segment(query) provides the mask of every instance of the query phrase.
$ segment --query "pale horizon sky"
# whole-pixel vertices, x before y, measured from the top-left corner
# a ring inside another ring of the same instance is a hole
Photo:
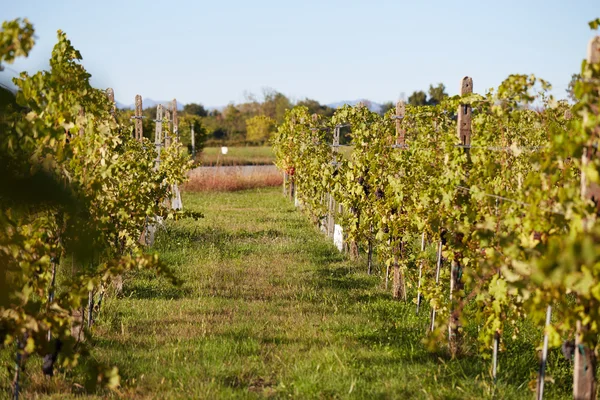
[[[3,5],[0,14],[2,21],[25,16],[35,25],[37,43],[29,58],[19,60],[0,74],[0,82],[6,83],[17,71],[46,69],[58,28],[64,30],[76,48],[81,51],[85,68],[92,74],[92,85],[101,88],[112,87],[119,102],[131,105],[136,94],[156,100],[178,99],[182,103],[197,102],[211,108],[244,101],[246,92],[261,95],[263,88],[272,88],[295,100],[311,98],[325,104],[344,100],[366,99],[377,102],[397,101],[403,92],[407,98],[415,90],[427,90],[430,84],[444,83],[450,96],[456,94],[462,76],[472,76],[476,92],[483,93],[496,86],[511,73],[532,73],[551,82],[556,96],[563,99],[571,74],[579,72],[588,42],[594,35],[586,23],[600,15],[600,0],[522,0],[454,2],[444,1],[396,1],[308,0],[297,2],[267,0],[218,2],[173,0],[162,3],[143,1],[62,1],[22,0]]]

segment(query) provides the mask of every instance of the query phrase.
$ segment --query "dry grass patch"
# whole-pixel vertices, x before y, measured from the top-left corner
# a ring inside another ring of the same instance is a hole
[[[191,172],[189,181],[183,187],[184,190],[193,192],[212,191],[235,191],[267,187],[272,187],[282,185],[283,181],[282,174],[274,166],[258,167],[225,167],[199,168]]]
[[[275,158],[273,150],[271,146],[234,146],[228,147],[228,154],[221,154],[221,146],[205,147],[199,157],[202,165],[209,166],[217,166],[264,165],[273,165]]]

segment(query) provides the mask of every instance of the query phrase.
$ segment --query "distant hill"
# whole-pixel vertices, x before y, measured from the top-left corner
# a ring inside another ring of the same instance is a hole
[[[383,106],[379,103],[373,102],[366,99],[359,99],[353,100],[340,101],[328,104],[326,106],[336,109],[345,105],[356,106],[359,102],[363,102],[371,111],[379,113]],[[170,106],[171,101],[158,101],[148,98],[142,99],[143,108],[153,108],[160,104],[166,107]],[[126,105],[117,101],[117,107],[120,109],[127,109],[132,110],[135,106],[134,104],[130,104]],[[223,111],[227,106],[219,106],[217,107],[204,107],[209,111],[217,110],[218,111]],[[177,104],[178,110],[182,111],[185,104],[178,101]]]
[[[343,105],[347,105],[354,106],[361,102],[363,102],[371,111],[379,113],[382,109],[382,105],[378,103],[370,101],[366,99],[360,99],[356,100],[346,101],[341,101],[333,103],[327,104],[327,106],[336,109],[343,106]]]

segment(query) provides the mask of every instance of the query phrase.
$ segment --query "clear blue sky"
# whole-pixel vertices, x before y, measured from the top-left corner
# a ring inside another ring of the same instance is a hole
[[[207,106],[220,106],[244,100],[244,93],[260,94],[265,87],[273,88],[296,100],[308,97],[324,103],[363,98],[378,102],[398,99],[400,94],[428,88],[431,83],[443,82],[451,95],[457,92],[460,80],[465,75],[473,76],[475,91],[480,92],[497,85],[510,73],[533,73],[553,83],[556,94],[562,97],[572,73],[578,72],[589,40],[593,35],[586,22],[600,16],[600,0],[402,1],[305,0],[301,1],[264,0],[246,1],[130,1],[20,0],[1,5],[0,20],[28,17],[36,28],[38,41],[29,59],[14,63],[12,69],[34,71],[46,67],[58,29],[63,29],[82,54],[84,66],[92,73],[94,86],[113,87],[119,102],[130,104],[137,93],[156,100],[177,99],[185,103],[200,102]],[[3,81],[12,72],[0,72]]]

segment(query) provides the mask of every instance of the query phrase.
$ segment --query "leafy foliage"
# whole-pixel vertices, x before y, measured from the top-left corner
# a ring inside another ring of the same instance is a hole
[[[585,175],[587,184],[599,184],[600,161],[595,156],[582,163],[581,158],[600,138],[599,96],[600,65],[583,62],[581,78],[574,83],[574,92],[579,102],[572,108],[565,102],[557,102],[548,93],[551,87],[546,81],[527,75],[511,75],[496,89],[484,95],[446,96],[443,87],[434,88],[436,100],[426,107],[425,94],[412,99],[401,119],[400,130],[394,130],[394,108],[382,117],[360,106],[339,108],[329,122],[320,120],[319,125],[330,129],[349,124],[353,149],[349,157],[332,169],[335,151],[319,150],[318,156],[306,148],[315,148],[314,126],[305,109],[296,108],[289,112],[273,141],[279,167],[293,175],[305,207],[317,220],[325,215],[323,201],[330,193],[344,207],[341,220],[347,240],[363,243],[374,240],[378,252],[389,266],[394,256],[402,256],[401,265],[413,286],[421,279],[418,265],[423,265],[420,291],[439,314],[428,342],[433,348],[443,342],[451,320],[475,320],[480,324],[477,339],[484,354],[490,349],[495,335],[507,332],[518,336],[517,321],[526,317],[541,325],[546,307],[553,304],[556,319],[550,330],[554,347],[573,334],[576,320],[587,325],[583,344],[596,348],[600,328],[600,269],[597,260],[599,237],[596,209],[591,200],[581,198],[581,174]],[[472,110],[472,135],[470,147],[460,146],[457,134],[457,114],[464,111],[466,106]],[[440,285],[435,280],[435,248],[440,240],[443,244],[443,261],[453,269],[442,268]],[[449,283],[450,273],[456,273],[459,285],[453,287],[451,300]],[[423,233],[429,243],[423,253],[417,245]],[[406,145],[393,146],[401,132],[406,135]]]
[[[274,120],[266,116],[262,115],[257,115],[246,120],[246,124],[247,132],[246,139],[250,141],[255,141],[259,142],[263,141],[268,140],[273,132],[275,124]]]
[[[154,144],[145,138],[140,142],[133,139],[131,123],[120,124],[114,114],[114,108],[103,91],[93,88],[89,82],[90,75],[81,64],[81,55],[60,30],[50,61],[50,70],[30,75],[23,73],[13,80],[18,88],[16,99],[19,108],[2,110],[3,134],[0,138],[0,157],[3,177],[0,193],[0,293],[0,339],[5,346],[15,342],[24,356],[37,353],[42,356],[61,350],[56,366],[75,366],[86,349],[72,334],[72,326],[83,324],[83,309],[89,298],[103,291],[111,280],[129,270],[151,269],[175,282],[174,274],[153,254],[144,254],[140,239],[148,224],[159,217],[175,216],[169,207],[173,185],[184,182],[190,162],[178,142],[161,152],[160,168],[155,168],[157,156]],[[33,29],[29,23],[18,20],[3,24],[1,58],[8,61],[19,55],[26,55],[32,44]],[[98,365],[96,381],[115,388],[119,382],[117,369]],[[60,272],[66,259],[70,259],[71,269]]]
[[[10,21],[3,21],[0,33],[0,63],[3,62],[12,63],[15,58],[24,56],[26,57],[34,46],[34,32],[33,25],[26,19],[17,19]]]

